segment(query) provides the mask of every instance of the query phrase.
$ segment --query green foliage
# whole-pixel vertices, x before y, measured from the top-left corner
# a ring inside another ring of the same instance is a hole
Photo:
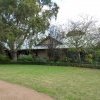
[[[33,30],[34,36],[34,34],[39,32],[44,31],[48,28],[49,24],[49,21],[52,16],[56,14],[57,9],[54,12],[54,8],[57,8],[51,1],[52,0],[49,0],[47,3],[47,0],[43,0],[41,3],[37,3],[37,1],[35,0],[0,0],[0,19],[1,17],[0,21],[3,25],[0,26],[3,27],[3,31],[2,35],[3,33],[6,39],[7,37],[8,42],[10,41],[9,38],[10,36],[10,39],[13,39],[12,43],[13,42],[17,41],[18,42],[16,39],[21,39],[23,35],[27,36],[27,34],[29,35],[30,30]],[[43,13],[42,10],[43,6],[46,2],[47,6],[51,5],[51,8],[47,10],[46,9]],[[6,35],[7,33],[7,36],[5,36]],[[6,34],[5,33],[6,31]]]
[[[87,54],[85,58],[86,62],[89,63],[93,63],[93,55],[91,54]]]
[[[65,60],[66,62],[75,63],[79,63],[80,62],[79,58],[80,52],[81,51],[74,48],[69,48],[71,49],[67,49],[69,50],[67,51]]]
[[[0,63],[9,63],[10,61],[10,59],[5,55],[0,54]]]
[[[28,63],[31,62],[29,63],[33,62],[33,57],[30,55],[20,55],[18,59],[18,62],[27,63]]]
[[[48,60],[47,58],[43,57],[32,57],[32,55],[20,55],[18,58],[18,63],[24,63],[22,64],[26,63],[30,64],[28,63],[33,64],[40,64],[45,63],[46,64]]]
[[[65,57],[64,61],[68,63],[71,63],[72,59],[73,58],[67,57]]]
[[[29,39],[35,35],[35,34],[43,32],[48,28],[50,24],[49,25],[50,20],[52,17],[57,15],[58,9],[57,5],[49,0],[31,0],[0,0],[0,28],[1,30],[0,35],[0,42],[2,42],[7,45],[8,48],[13,51],[15,50],[16,51],[21,48],[26,38]],[[43,12],[43,9],[44,5],[48,6],[49,9],[45,9]]]
[[[38,64],[39,63],[47,63],[48,61],[48,59],[44,57],[35,57],[34,60],[34,62]]]
[[[95,53],[95,60],[94,58],[95,62],[100,64],[100,50],[96,50]]]

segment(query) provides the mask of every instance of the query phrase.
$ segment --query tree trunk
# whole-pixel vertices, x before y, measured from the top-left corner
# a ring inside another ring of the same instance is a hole
[[[15,50],[13,50],[11,56],[12,56],[12,60],[15,62],[17,62],[17,51]]]
[[[79,63],[81,63],[81,58],[80,53],[79,51],[78,56]]]
[[[81,59],[80,50],[78,47],[76,47],[78,59],[78,62],[81,63]]]

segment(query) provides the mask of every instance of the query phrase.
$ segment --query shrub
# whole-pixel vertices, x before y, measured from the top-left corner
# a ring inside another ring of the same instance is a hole
[[[87,54],[85,58],[85,61],[88,63],[92,63],[93,61],[93,55],[91,54]]]
[[[5,55],[0,54],[0,63],[5,63],[10,62],[10,59]]]
[[[19,63],[23,63],[32,64],[30,63],[34,64],[38,64],[47,63],[48,59],[44,57],[32,57],[32,55],[20,55],[17,61]]]
[[[47,63],[48,61],[48,59],[44,57],[36,57],[35,59],[34,57],[34,62],[37,63]]]
[[[72,60],[72,58],[66,57],[65,56],[64,62],[70,63]]]
[[[23,63],[27,62],[25,63],[29,62],[33,62],[34,60],[32,56],[33,55],[20,55],[18,59],[18,62],[25,62]]]
[[[95,53],[95,61],[100,63],[100,50],[97,50]]]

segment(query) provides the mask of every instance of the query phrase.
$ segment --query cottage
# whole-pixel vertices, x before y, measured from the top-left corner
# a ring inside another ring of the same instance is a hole
[[[65,57],[65,53],[67,49],[63,46],[63,43],[54,38],[50,36],[47,36],[47,37],[43,39],[40,43],[33,47],[34,48],[30,51],[32,51],[32,55],[35,57],[42,57],[47,58],[51,60],[59,60],[57,59],[63,60]],[[29,50],[25,49],[26,50],[20,50],[19,49],[18,54],[29,54]]]

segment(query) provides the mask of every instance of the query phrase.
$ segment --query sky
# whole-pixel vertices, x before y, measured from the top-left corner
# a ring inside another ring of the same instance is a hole
[[[79,20],[77,19],[81,16],[90,16],[99,21],[100,23],[100,0],[52,0],[55,1],[57,3],[60,8],[59,7],[59,11],[58,16],[56,21],[54,20],[53,19],[52,24],[66,24],[68,20]]]

